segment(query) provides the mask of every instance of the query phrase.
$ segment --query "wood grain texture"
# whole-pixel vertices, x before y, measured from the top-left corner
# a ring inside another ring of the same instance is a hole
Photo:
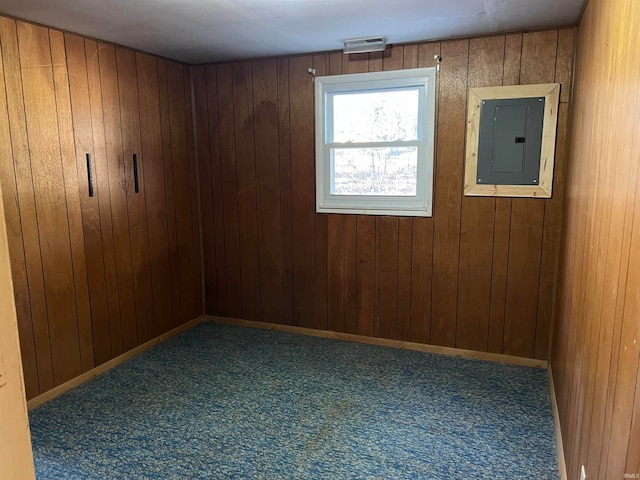
[[[195,262],[199,262],[199,245],[194,245],[192,221],[197,221],[197,212],[192,212],[190,170],[195,168],[189,153],[188,143],[193,141],[189,134],[187,126],[188,122],[186,105],[191,99],[185,98],[184,77],[188,70],[181,64],[174,62],[166,62],[168,93],[169,121],[171,144],[172,174],[175,208],[175,219],[177,250],[179,265],[181,312],[180,318],[193,318],[202,309],[196,292],[201,290],[201,282],[195,282],[194,272]]]
[[[73,123],[72,119],[68,72],[64,36],[62,32],[51,30],[49,32],[58,125],[58,132],[60,140],[60,146],[69,229],[77,318],[78,335],[80,344],[81,368],[83,372],[92,369],[95,364],[94,359],[92,326],[86,258],[84,243],[83,227],[78,176],[76,160]]]
[[[138,94],[140,131],[140,153],[144,170],[144,196],[146,221],[148,238],[149,264],[151,275],[151,286],[153,321],[153,331],[157,336],[171,329],[172,300],[171,289],[170,251],[167,224],[166,194],[163,161],[162,136],[158,63],[155,57],[137,53],[136,58],[136,74]]]
[[[25,399],[25,389],[21,359],[18,323],[15,307],[11,272],[12,268],[10,257],[9,242],[4,220],[5,214],[0,187],[0,308],[3,313],[3,320],[0,324],[0,350],[2,354],[1,364],[2,372],[0,395],[0,421],[2,425],[0,432],[0,463],[2,467],[2,475],[7,478],[34,479],[35,475],[29,427],[29,422]]]
[[[93,152],[92,163],[100,224],[100,237],[95,240],[100,244],[95,246],[94,255],[102,248],[105,272],[105,280],[107,292],[109,321],[105,325],[99,314],[94,318],[92,311],[92,322],[94,326],[94,351],[97,366],[121,352],[121,338],[120,334],[121,316],[118,289],[118,283],[111,203],[111,194],[109,184],[109,171],[106,146],[102,97],[102,90],[97,42],[85,39],[85,55],[87,67],[87,75],[93,143]],[[93,285],[91,294],[93,297]]]
[[[431,331],[431,343],[446,346],[455,346],[457,317],[460,231],[464,146],[463,136],[465,129],[465,121],[469,39],[441,43],[441,55],[448,60],[442,64],[439,79],[439,109],[437,121],[436,156],[434,171],[434,223]]]
[[[203,250],[210,253],[204,256],[203,263],[204,272],[205,308],[211,311],[219,311],[218,301],[220,296],[218,285],[217,265],[218,259],[215,234],[216,214],[220,214],[214,210],[212,169],[213,164],[218,162],[212,159],[210,144],[212,140],[209,135],[213,136],[214,141],[218,140],[216,131],[210,133],[210,128],[208,110],[209,98],[207,80],[207,68],[203,66],[191,68],[193,80],[194,96],[205,100],[194,105],[196,119],[195,126],[197,138],[203,139],[197,143],[198,153],[200,198],[202,210],[213,217],[213,221],[207,223],[202,232],[202,242]]]
[[[220,151],[224,217],[225,245],[227,272],[227,293],[228,315],[233,316],[240,316],[242,311],[242,295],[239,242],[238,201],[234,130],[235,116],[233,98],[233,81],[231,65],[219,65],[217,69],[218,111],[220,135]]]
[[[158,75],[160,102],[160,113],[162,144],[162,152],[165,187],[165,200],[167,211],[167,228],[169,244],[169,252],[171,277],[172,319],[171,325],[175,326],[182,314],[181,278],[180,273],[180,260],[178,254],[178,246],[176,220],[176,208],[173,173],[173,158],[169,98],[169,87],[167,73],[167,62],[163,60],[158,60]]]
[[[112,354],[118,355],[137,344],[138,336],[136,320],[136,309],[128,207],[127,202],[127,187],[131,183],[127,178],[128,171],[124,156],[117,70],[116,49],[111,45],[98,42],[99,71],[102,96],[101,102],[103,110],[105,149],[106,158],[104,160],[108,174],[107,180],[111,201],[111,215],[116,266],[117,290],[120,306],[120,324],[111,323]]]
[[[195,136],[196,136],[193,97],[193,89],[192,68],[183,64],[183,84],[185,99],[185,122],[187,142],[188,161],[187,165],[188,171],[191,226],[191,242],[193,254],[193,263],[194,303],[190,313],[191,317],[182,318],[191,318],[203,314],[204,310],[204,293],[202,247],[199,188],[199,175]]]
[[[283,275],[282,264],[281,200],[280,165],[278,139],[278,77],[277,60],[265,60],[254,63],[252,72],[253,80],[253,102],[256,158],[255,162],[257,195],[258,240],[260,264],[261,318],[268,322],[276,323],[282,320],[282,302],[283,286],[280,280]]]
[[[328,329],[334,331],[344,331],[345,327],[345,252],[344,246],[345,224],[345,215],[338,215],[326,215],[327,227],[327,262],[330,267],[328,277]]]
[[[210,145],[209,154],[211,172],[210,177],[214,219],[213,225],[215,240],[215,254],[217,298],[218,310],[224,314],[227,310],[226,263],[225,252],[225,241],[223,195],[220,152],[220,132],[218,116],[217,76],[215,67],[206,67],[207,93],[208,102],[207,107],[209,131],[207,136]],[[208,219],[207,210],[203,208],[203,216]],[[203,164],[201,171],[201,178],[206,170]],[[202,223],[203,232],[204,234],[206,221]],[[208,280],[205,275],[205,285]],[[209,255],[205,255],[205,262]],[[209,295],[209,289],[206,294]]]
[[[458,291],[458,323],[456,333],[456,347],[483,351],[488,349],[488,338],[490,311],[492,261],[494,241],[495,198],[472,198],[464,196],[462,200],[462,210],[460,236],[460,257]],[[497,86],[502,84],[504,65],[503,61],[505,40],[503,37],[486,37],[478,39],[471,39],[469,47],[469,61],[468,88]]]
[[[13,160],[11,133],[9,122],[4,65],[2,58],[2,32],[0,29],[0,179],[2,186],[2,192],[8,241],[17,319],[20,336],[20,345],[26,394],[30,398],[39,393],[38,373],[34,337],[25,252],[21,222],[21,216],[15,168]]]
[[[569,141],[563,157],[567,164],[559,280],[550,357],[558,400],[558,408],[569,478],[578,478],[581,465],[585,465],[587,478],[606,479],[640,474],[640,436],[638,424],[640,412],[640,331],[639,314],[640,283],[638,276],[640,249],[638,226],[640,191],[638,180],[640,145],[637,140],[640,133],[640,90],[637,79],[640,74],[640,35],[636,27],[640,17],[640,5],[630,0],[607,1],[593,0],[588,3],[578,28],[575,88],[572,94],[562,89],[561,102],[573,101],[571,129],[563,134]],[[544,243],[551,245],[557,241],[557,232],[545,225]],[[558,52],[568,47],[574,39],[561,32],[558,37]],[[555,77],[566,78],[570,65],[557,61]],[[548,283],[545,263],[550,263],[543,242],[543,262],[541,268],[541,282]],[[554,217],[559,206],[547,203],[544,223]],[[541,293],[538,316],[549,308],[546,303],[547,293]],[[606,102],[602,97],[604,84],[607,88]]]
[[[87,174],[86,154],[90,155],[94,169],[96,160],[93,139],[93,130],[91,126],[91,110],[84,38],[75,35],[65,34],[65,41],[69,87],[73,125],[73,139],[75,143],[75,167],[77,174],[77,190],[82,212],[83,237],[91,312],[90,316],[91,322],[90,334],[93,338],[93,351],[94,363],[101,364],[110,358],[111,348],[109,329],[109,309],[105,271],[103,248],[101,241],[101,229],[99,204],[102,192],[95,188],[96,182],[95,169],[92,176],[94,185],[94,197],[88,197],[89,184]]]
[[[26,383],[28,398],[42,394],[186,321],[201,314],[200,291],[194,290],[195,279],[199,277],[199,221],[186,223],[198,206],[195,171],[193,120],[187,122],[191,99],[191,85],[187,67],[178,64],[183,100],[171,113],[166,65],[159,66],[157,58],[60,31],[0,16],[0,136],[3,140],[0,176],[8,208],[6,213]],[[175,200],[179,203],[183,242],[191,253],[186,256],[191,271],[187,287],[176,284],[177,302],[171,283],[172,258],[184,261],[178,251],[176,222],[173,226],[175,242],[170,242],[169,209],[175,220]],[[187,145],[183,171],[174,192],[172,146]],[[132,154],[137,153],[140,193],[134,193]],[[94,196],[89,197],[87,153],[91,159]],[[195,299],[182,313],[181,296]]]
[[[292,207],[293,296],[293,321],[295,325],[306,327],[315,327],[315,298],[316,280],[314,248],[315,236],[315,175],[314,142],[313,85],[307,69],[313,65],[313,56],[301,56],[289,58],[289,102],[291,159]]]
[[[316,276],[315,283],[315,316],[316,328],[327,329],[328,323],[328,270],[327,231],[328,227],[327,223],[328,215],[315,215],[315,272]],[[317,76],[325,76],[328,72],[328,63],[329,59],[327,55],[322,54],[313,56],[313,67]]]
[[[505,311],[504,344],[504,353],[529,357],[535,355],[535,343],[540,265],[542,246],[542,235],[544,227],[544,215],[546,202],[539,199],[519,199],[512,200],[507,285]],[[520,80],[522,84],[552,83],[555,77],[555,73],[558,31],[531,32],[523,35]]]
[[[237,259],[236,250],[244,230],[255,233],[252,225],[236,224],[239,195],[232,163],[240,151],[256,165],[259,271],[260,284],[242,290],[242,295],[259,295],[261,304],[268,298],[279,318],[270,321],[333,331],[473,349],[497,353],[514,352],[524,356],[544,356],[549,333],[555,270],[552,257],[557,255],[561,205],[558,200],[534,199],[538,203],[512,206],[512,199],[462,198],[467,88],[538,82],[546,75],[571,90],[572,28],[539,32],[395,46],[383,54],[345,56],[338,52],[207,66],[207,71],[217,70],[217,89],[205,99],[196,99],[196,104],[208,104],[210,126],[214,118],[216,140],[211,144],[212,173],[218,161],[230,163],[227,174],[221,169],[225,198],[220,213],[203,214],[203,230],[214,228],[224,254],[216,253],[216,258]],[[307,69],[313,65],[318,76],[436,66],[435,54],[443,57],[438,79],[437,125],[433,218],[376,217],[363,215],[315,214],[314,201],[313,84]],[[227,276],[218,278],[229,292],[236,288],[240,273],[227,262]],[[244,71],[252,71],[253,106],[247,110],[247,100],[231,93],[247,90]],[[280,234],[279,243],[268,235],[265,221],[273,221]],[[263,190],[267,206],[279,196],[279,210],[263,206]],[[523,298],[531,310],[524,313],[516,304]],[[555,201],[551,214],[545,219],[545,203]],[[224,229],[214,226],[221,216],[228,225]],[[566,129],[568,117],[562,114],[560,130]],[[277,287],[264,280],[279,275]],[[562,171],[553,187],[562,189]],[[526,329],[519,334],[520,316]],[[522,274],[527,265],[535,273]],[[247,127],[246,133],[229,125]],[[537,283],[540,276],[542,292],[539,296]],[[542,73],[533,64],[542,62]],[[265,169],[262,160],[272,167]]]
[[[33,182],[38,226],[41,239],[46,239],[40,242],[48,323],[54,379],[57,385],[81,373],[80,348],[78,330],[78,316],[76,307],[73,274],[73,265],[60,145],[50,43],[47,29],[18,21],[17,27],[24,105],[31,165],[31,178]]]
[[[432,291],[433,259],[433,218],[413,218],[411,298],[411,342],[429,343],[431,336],[431,313]],[[419,44],[415,61],[417,67],[436,67],[437,61],[434,57],[440,55],[440,43]],[[405,69],[414,67],[413,60],[415,55],[408,45],[405,49]],[[436,95],[438,95],[439,88],[437,83],[436,88]],[[436,119],[438,114],[438,107],[436,103]],[[434,156],[437,157],[437,149]],[[434,181],[434,191],[436,186]]]
[[[293,272],[292,197],[291,160],[290,124],[289,62],[287,58],[281,58],[277,60],[278,76],[278,94],[277,99],[278,121],[278,135],[280,180],[281,184],[280,193],[281,228],[282,234],[282,323],[292,325],[293,321]]]
[[[140,113],[136,58],[135,52],[124,48],[116,48],[116,57],[118,80],[118,92],[122,133],[122,150],[126,187],[127,209],[129,222],[131,253],[136,311],[135,323],[136,327],[136,344],[125,344],[124,348],[128,350],[139,344],[147,341],[155,336],[154,317],[150,253],[150,242],[148,233],[146,197],[145,172],[146,156],[143,152],[141,142]],[[134,154],[137,158],[137,164],[139,191],[135,191],[134,169],[133,160]]]
[[[233,85],[233,100],[235,125],[235,149],[237,188],[238,217],[240,237],[240,259],[243,317],[252,320],[260,320],[260,285],[258,239],[256,172],[255,145],[255,131],[253,123],[253,88],[251,62],[242,62],[232,65]]]
[[[36,210],[34,186],[30,162],[23,91],[16,22],[5,17],[0,17],[0,42],[2,49],[7,108],[16,185],[23,239],[30,306],[40,393],[54,387],[54,379],[48,325],[42,258]],[[19,319],[20,335],[26,334],[23,326],[25,321]],[[11,178],[2,178],[3,184],[11,183]],[[3,161],[9,161],[8,157]]]

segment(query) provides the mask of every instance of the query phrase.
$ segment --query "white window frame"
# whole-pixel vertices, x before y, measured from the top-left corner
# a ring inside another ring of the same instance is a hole
[[[433,174],[435,116],[436,67],[381,72],[315,77],[316,174],[316,212],[321,213],[338,213],[432,217]],[[327,133],[331,131],[333,119],[332,114],[332,107],[329,103],[330,94],[404,87],[419,87],[419,97],[418,139],[414,141],[351,143],[328,142]],[[375,147],[414,146],[418,146],[417,173],[417,190],[415,196],[363,195],[336,195],[331,193],[331,148],[340,147]]]

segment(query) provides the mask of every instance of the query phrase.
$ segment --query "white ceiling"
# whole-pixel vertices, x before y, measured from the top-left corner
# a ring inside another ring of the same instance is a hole
[[[397,43],[543,27],[575,25],[584,0],[1,0],[0,12],[14,16],[191,63],[199,63],[277,55],[342,49],[341,40],[360,37],[386,36],[390,43]]]

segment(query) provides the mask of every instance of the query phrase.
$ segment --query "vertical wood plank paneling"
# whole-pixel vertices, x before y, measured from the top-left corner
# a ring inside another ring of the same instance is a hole
[[[199,211],[200,207],[198,193],[198,165],[195,140],[195,133],[191,67],[183,65],[184,92],[185,100],[185,120],[188,160],[187,167],[189,191],[191,226],[191,235],[190,242],[193,258],[192,270],[194,290],[194,302],[190,311],[183,319],[182,324],[202,315],[204,307],[203,298],[203,264],[201,252],[201,221]]]
[[[374,308],[375,286],[375,233],[376,231],[374,218],[370,216],[357,216],[357,223],[357,331],[358,335],[375,336],[375,312]]]
[[[195,290],[201,290],[201,284],[194,281],[194,265],[199,255],[195,248],[193,236],[191,197],[190,160],[187,112],[185,108],[186,103],[184,85],[184,77],[185,73],[183,65],[173,62],[166,62],[169,99],[169,120],[171,135],[172,174],[174,193],[177,248],[179,263],[181,307],[180,323],[187,318],[193,318],[201,308]]]
[[[411,300],[411,341],[422,343],[429,343],[431,335],[431,318],[433,255],[433,218],[413,218]],[[433,67],[437,63],[434,57],[440,54],[440,43],[418,44],[417,60],[417,67]],[[405,67],[411,66],[406,62],[413,56],[406,54],[409,47],[405,47]],[[437,151],[434,151],[434,174],[437,158]],[[433,191],[435,192],[437,185],[434,177],[433,182]],[[438,107],[436,103],[436,119],[438,114]],[[438,95],[438,84],[436,84],[436,95]],[[438,127],[436,121],[436,132]]]
[[[319,215],[316,220],[315,263],[316,269],[315,308],[315,322],[316,328],[323,329],[327,329],[328,321],[327,292],[328,288],[327,271],[327,217]]]
[[[442,42],[441,47],[442,62],[439,81],[439,105],[437,143],[437,155],[435,167],[434,221],[432,304],[431,327],[431,343],[448,346],[455,346],[458,293],[458,269],[464,144],[459,132],[464,132],[466,111],[467,77],[469,40],[459,40],[449,42]]]
[[[511,212],[512,202],[511,198],[495,198],[495,205],[491,276],[491,288],[488,351],[494,353],[502,353],[503,351],[506,294],[510,232]],[[520,83],[520,74],[522,43],[522,34],[514,34],[505,36],[505,46],[502,85],[516,85]]]
[[[81,208],[78,175],[76,167],[76,157],[67,66],[64,35],[61,31],[50,30],[49,33],[58,124],[58,133],[60,140],[60,151],[62,163],[69,230],[78,327],[82,372],[87,371],[95,366],[94,357],[87,268],[83,235],[83,224]]]
[[[219,315],[218,299],[219,295],[219,290],[216,264],[218,259],[215,234],[216,215],[220,213],[214,210],[213,190],[212,167],[215,162],[212,158],[210,145],[211,141],[210,135],[217,140],[217,132],[210,132],[208,106],[210,102],[207,85],[207,67],[199,66],[191,69],[193,79],[194,97],[200,100],[194,104],[196,117],[195,128],[197,141],[199,176],[200,200],[202,214],[211,217],[210,221],[202,222],[202,241],[203,253],[207,252],[203,257],[205,300],[205,309]]]
[[[101,317],[94,318],[92,313],[92,321],[95,328],[94,335],[94,353],[96,357],[96,364],[100,364],[122,352],[121,321],[120,303],[118,289],[118,280],[116,270],[116,259],[109,175],[109,169],[106,145],[98,48],[97,42],[85,39],[85,55],[87,67],[87,81],[89,89],[89,97],[91,121],[93,136],[93,167],[95,182],[95,190],[97,194],[100,225],[100,236],[97,241],[101,244],[105,270],[105,280],[107,291],[109,322],[103,326]],[[96,246],[96,253],[101,246]]]
[[[160,113],[162,144],[162,160],[165,185],[165,200],[167,211],[167,228],[169,244],[169,251],[171,278],[172,320],[171,326],[177,326],[182,313],[181,276],[181,267],[178,252],[175,193],[174,191],[173,166],[174,161],[173,157],[169,99],[169,86],[167,72],[167,61],[158,60],[158,75],[160,102]]]
[[[579,459],[587,458],[590,475],[597,476],[606,470],[606,459],[609,442],[604,438],[609,436],[611,421],[611,413],[613,409],[618,366],[613,359],[619,348],[622,317],[622,290],[626,284],[629,264],[629,246],[634,209],[631,199],[636,187],[635,180],[637,176],[638,162],[632,161],[628,152],[631,146],[624,139],[634,135],[634,125],[625,121],[613,148],[623,141],[625,145],[618,156],[616,151],[613,178],[615,185],[607,199],[611,201],[610,212],[606,219],[610,222],[608,231],[603,232],[608,238],[608,247],[606,253],[604,278],[601,285],[602,301],[600,312],[594,312],[596,327],[592,336],[598,339],[589,357],[589,362],[596,361],[588,380],[593,380],[593,386],[585,390],[589,402],[585,413],[579,450]],[[565,358],[570,352],[563,348],[573,326],[567,321],[557,322],[562,318],[558,314],[554,339],[554,374],[559,372],[565,392],[571,384],[577,381],[571,377],[571,371],[566,368],[559,369],[558,365],[566,364]],[[578,83],[578,93],[581,97],[574,114],[575,118],[586,118],[580,115],[584,106],[582,83]],[[580,215],[573,214],[566,219],[565,228],[575,228],[575,221],[580,220]],[[634,92],[617,90],[617,103],[608,107],[613,108],[620,103],[620,95],[628,95]],[[625,98],[625,108],[630,109],[626,115],[631,116],[635,107]],[[583,52],[579,59],[582,68],[590,68]],[[591,26],[595,20],[596,14],[585,15],[585,21]],[[591,82],[593,73],[581,69],[580,74]],[[614,110],[609,110],[606,115],[598,115],[609,123]],[[584,26],[580,31],[582,41],[587,41],[585,28],[595,28]],[[574,258],[568,254],[563,263],[568,265]],[[564,318],[572,313],[564,309],[559,312]],[[570,197],[568,211],[576,210]],[[575,168],[570,168],[571,178],[575,182]],[[568,401],[563,404],[567,412],[572,406]],[[581,123],[581,128],[588,128],[589,124]],[[637,62],[631,62],[628,66],[635,65],[637,70]],[[590,164],[601,164],[592,160]],[[594,96],[593,90],[587,94]],[[622,65],[617,65],[618,72]],[[639,12],[636,8],[636,19]],[[639,94],[635,91],[636,100]],[[593,141],[590,148],[596,145]],[[637,440],[634,445],[640,445]],[[589,409],[590,415],[585,414]]]
[[[2,30],[7,24],[0,23],[0,181],[2,185],[2,192],[13,282],[24,377],[27,398],[31,398],[39,394],[38,375],[29,288],[27,276],[27,269],[20,214],[19,198],[13,156],[12,143],[7,104],[7,95],[2,47]]]
[[[573,99],[572,124],[568,134],[567,165],[560,270],[551,355],[551,364],[554,375],[569,479],[578,477],[581,465],[585,465],[588,478],[620,478],[637,475],[640,470],[640,438],[638,434],[640,329],[638,302],[640,288],[638,278],[640,244],[637,233],[640,204],[638,177],[640,146],[637,139],[640,134],[640,90],[637,79],[640,74],[640,34],[635,27],[640,19],[640,5],[630,0],[610,1],[592,0],[587,5],[578,28],[575,89],[572,95],[562,91],[561,103]],[[566,75],[570,64],[559,57],[573,39],[561,31],[558,38],[558,58],[555,77]],[[545,214],[545,242],[554,242],[553,230],[547,231],[546,220],[552,221],[552,204],[547,202]]]
[[[535,333],[536,329],[539,279],[545,204],[537,199],[513,199],[512,205],[505,314],[504,353],[522,356],[533,356],[535,352]],[[558,31],[546,31],[523,34],[520,81],[524,84],[551,83],[555,80],[556,58]]]
[[[172,311],[171,274],[169,256],[170,252],[167,227],[166,196],[163,161],[159,82],[157,58],[138,53],[136,57],[140,127],[141,157],[144,164],[144,193],[147,221],[153,305],[154,332],[159,335],[171,329],[172,321],[171,317]]]
[[[88,79],[84,39],[75,35],[65,34],[65,41],[69,87],[73,125],[73,138],[75,142],[75,158],[78,183],[78,191],[82,212],[84,251],[85,255],[89,290],[91,323],[90,333],[93,338],[93,354],[96,364],[104,363],[111,357],[111,346],[109,328],[109,309],[101,234],[100,211],[99,204],[103,192],[95,188],[96,176],[93,172],[94,196],[89,198],[86,158],[87,153],[91,156],[94,167],[96,160],[94,151]]]
[[[136,311],[136,345],[147,341],[154,337],[154,318],[150,253],[147,219],[145,173],[146,156],[143,154],[141,140],[136,55],[133,51],[123,48],[116,48],[116,57],[118,80],[118,88],[123,147],[123,159],[126,182],[127,209],[128,215]],[[133,154],[137,155],[139,186],[139,192],[135,193],[133,159]],[[133,346],[125,343],[124,347],[128,350]]]
[[[315,216],[315,267],[316,281],[315,304],[316,324],[317,328],[326,329],[328,324],[328,308],[327,303],[328,277],[327,226],[327,214],[319,214]],[[328,62],[329,60],[327,55],[314,55],[313,60],[313,67],[317,76],[324,76],[328,74]],[[340,331],[344,331],[344,321],[343,324]]]
[[[5,17],[0,17],[0,42],[2,47],[8,115],[18,198],[22,226],[28,284],[38,373],[39,388],[41,392],[51,389],[54,385],[54,378],[47,315],[43,269],[43,262],[40,246],[40,234],[38,228],[34,190],[29,152],[21,70],[21,63],[19,55],[16,22]]]
[[[575,48],[575,31],[566,29],[558,32],[558,43],[555,73],[555,82],[561,83],[561,103],[559,107],[559,115],[556,142],[556,156],[554,166],[554,188],[553,197],[545,202],[545,210],[542,251],[541,256],[535,352],[535,358],[548,358],[549,339],[553,309],[553,299],[555,292],[562,220],[562,215],[565,193],[565,166],[569,100],[571,93],[570,85],[573,71],[573,56]]]
[[[331,268],[328,270],[328,329],[334,331],[345,332],[345,253],[344,249],[345,225],[345,215],[327,215],[327,261]]]
[[[354,216],[346,216],[345,221],[344,241],[345,243],[345,333],[357,333],[357,218]]]
[[[630,161],[629,177],[631,181],[627,184],[627,209],[631,208],[631,200],[635,193],[628,259],[626,267],[626,282],[620,285],[618,304],[621,319],[620,340],[611,361],[617,364],[616,380],[613,399],[609,397],[608,402],[612,405],[610,421],[608,453],[606,460],[606,476],[614,478],[628,473],[635,474],[640,472],[639,454],[640,444],[637,432],[637,397],[640,390],[640,281],[637,273],[640,269],[640,176],[638,178],[640,121],[638,110],[640,106],[640,87],[637,81],[640,71],[638,49],[640,45],[640,34],[636,27],[640,17],[640,7],[634,2],[619,2],[611,16],[614,27],[611,32],[610,47],[613,52],[623,50],[626,55],[615,63],[611,69],[618,88],[614,89],[611,108],[602,115],[612,120],[616,130],[604,129],[608,138],[603,142],[609,147],[605,152],[611,152],[610,162],[614,162],[617,167],[626,167]],[[613,188],[614,192],[625,185],[625,170],[616,176],[617,183]],[[626,457],[620,454],[626,450]]]
[[[31,159],[31,171],[34,188],[38,227],[41,237],[47,240],[40,242],[48,322],[54,378],[57,385],[81,373],[81,365],[77,314],[75,297],[69,228],[58,130],[50,44],[47,29],[18,21],[17,29],[29,150]]]
[[[570,86],[571,28],[525,34],[513,34],[394,47],[384,54],[346,56],[336,53],[277,58],[277,91],[266,87],[274,76],[268,60],[252,62],[253,104],[248,107],[242,97],[229,92],[242,90],[243,62],[217,65],[217,88],[217,104],[209,102],[209,119],[215,116],[221,144],[209,155],[229,164],[227,174],[221,169],[225,201],[221,211],[225,224],[239,216],[232,204],[240,199],[234,183],[238,141],[243,143],[258,170],[263,150],[275,150],[275,131],[260,124],[260,104],[271,101],[276,107],[279,190],[279,216],[281,257],[275,264],[281,274],[281,321],[304,326],[497,352],[520,350],[522,355],[544,357],[544,341],[551,311],[548,292],[539,298],[537,285],[543,248],[543,231],[550,239],[558,230],[558,209],[544,221],[545,199],[519,203],[514,214],[511,199],[462,199],[462,182],[467,87],[557,80]],[[380,217],[357,215],[319,215],[314,212],[313,84],[307,70],[312,65],[320,76],[436,65],[435,53],[444,57],[438,79],[438,96],[433,218]],[[259,273],[263,275],[263,250],[267,241],[262,230],[262,182],[272,182],[273,170],[257,172]],[[519,335],[515,307],[521,294],[534,306],[525,316],[528,331]],[[554,271],[548,259],[557,248],[557,239],[544,246],[544,286],[553,285]],[[236,238],[233,245],[226,239],[223,250],[227,259],[237,256],[233,251],[246,227],[237,223],[224,231]],[[236,117],[240,110],[252,127],[245,132],[227,127],[244,123]],[[533,285],[532,293],[514,284],[520,276]],[[225,277],[230,287],[245,272],[236,270]],[[202,219],[205,223],[220,221],[216,212]],[[259,287],[262,302],[267,291],[262,278]],[[536,264],[533,273],[524,271],[527,263]],[[561,132],[569,118],[560,116]],[[523,252],[533,253],[533,257],[521,258]],[[264,81],[266,92],[256,90]],[[542,62],[542,73],[534,64]],[[559,55],[555,49],[561,37]],[[558,182],[564,181],[560,170]]]
[[[456,332],[456,346],[460,348],[485,351],[488,347],[488,339],[491,293],[491,275],[493,256],[495,208],[496,202],[494,198],[469,197],[464,196],[461,207],[462,211],[460,235],[460,248],[458,298],[458,320]],[[502,84],[504,65],[504,55],[505,41],[504,37],[486,37],[470,40],[469,49],[468,88],[497,86]]]
[[[240,260],[238,210],[238,192],[236,172],[235,141],[234,131],[235,117],[233,98],[233,79],[231,65],[225,64],[217,66],[218,104],[220,121],[219,125],[220,139],[221,176],[222,180],[227,274],[227,295],[228,313],[230,317],[242,318],[242,292]]]
[[[307,69],[312,66],[313,57],[309,56],[291,57],[289,61],[290,111],[291,174],[292,190],[292,240],[293,262],[293,320],[295,325],[306,327],[315,327],[315,282],[316,276],[314,255],[310,255],[315,237],[315,187],[313,84]]]
[[[377,233],[378,290],[379,295],[377,317],[377,335],[383,338],[397,339],[398,317],[398,248],[399,244],[398,233],[398,219],[390,217],[379,217]]]
[[[290,123],[290,103],[289,60],[281,57],[278,61],[278,95],[277,99],[278,109],[278,128],[280,175],[281,186],[280,197],[282,240],[282,257],[283,261],[282,268],[283,273],[282,280],[282,323],[293,325],[293,272],[292,197]]]
[[[278,86],[278,76],[277,63],[274,59],[253,62],[253,110],[254,114],[256,181],[258,206],[258,233],[260,266],[261,320],[273,323],[280,323],[282,318],[282,258],[282,248],[280,190],[281,191],[278,140],[278,112],[277,108]]]
[[[116,355],[137,345],[136,311],[128,209],[127,204],[127,173],[123,151],[123,145],[115,47],[98,42],[99,71],[101,84],[106,152],[105,161],[107,165],[109,190],[111,195],[111,208],[117,277],[118,293],[120,304],[120,325],[112,324],[112,352]]]
[[[241,279],[242,295],[242,310],[243,318],[256,321],[260,319],[260,291],[257,208],[255,145],[255,134],[252,115],[253,103],[252,71],[250,62],[233,63],[233,93],[235,128],[235,145],[237,168],[238,196],[238,211],[240,238],[240,260],[242,275]]]
[[[218,101],[217,76],[215,67],[210,66],[206,68],[206,78],[208,121],[209,129],[204,138],[209,140],[209,162],[205,160],[201,163],[210,163],[210,178],[202,178],[205,174],[205,165],[202,165],[201,176],[201,182],[209,182],[212,198],[212,205],[213,223],[210,215],[206,214],[207,203],[202,204],[203,223],[202,221],[203,234],[208,224],[212,223],[215,243],[215,252],[205,251],[205,262],[213,253],[215,257],[216,279],[214,284],[217,288],[215,301],[220,315],[227,315],[226,261],[225,256],[225,239],[222,179],[220,161],[220,132],[218,116]],[[210,288],[205,287],[207,296],[211,294]],[[202,97],[197,96],[199,104]]]

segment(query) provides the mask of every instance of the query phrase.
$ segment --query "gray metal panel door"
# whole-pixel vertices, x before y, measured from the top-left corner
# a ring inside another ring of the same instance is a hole
[[[478,157],[477,184],[512,185],[536,185],[538,180],[542,139],[542,133],[545,99],[536,97],[534,98],[504,99],[484,100],[481,106]]]

